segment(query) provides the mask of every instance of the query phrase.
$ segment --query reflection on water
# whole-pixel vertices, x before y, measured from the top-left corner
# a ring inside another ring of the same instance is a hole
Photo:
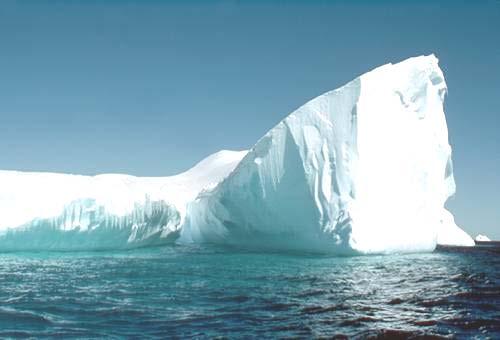
[[[419,335],[500,337],[500,255],[488,249],[442,251],[426,254],[361,257],[324,257],[320,256],[244,253],[209,247],[165,247],[117,253],[16,253],[0,255],[0,336],[79,336],[92,337],[115,336],[186,336],[209,337],[220,335],[232,337],[282,337],[291,336],[306,337],[340,335],[366,337]]]

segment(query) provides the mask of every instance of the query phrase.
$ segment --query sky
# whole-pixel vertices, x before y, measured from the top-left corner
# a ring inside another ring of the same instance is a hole
[[[500,0],[452,1],[180,1],[88,1],[5,0],[0,3],[0,169],[73,173],[81,174],[124,173],[141,176],[166,176],[185,170],[206,156],[221,149],[246,150],[289,113],[313,97],[340,86],[361,74],[385,63],[400,61],[412,56],[435,53],[445,74],[449,90],[445,105],[458,192],[447,203],[461,226],[473,236],[481,232],[500,241],[500,177],[498,173],[500,164]]]

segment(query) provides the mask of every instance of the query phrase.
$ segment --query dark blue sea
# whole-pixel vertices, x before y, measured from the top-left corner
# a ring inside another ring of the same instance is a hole
[[[309,338],[333,337],[376,338],[415,338],[432,336],[454,338],[500,338],[500,255],[498,248],[478,247],[467,250],[458,248],[444,249],[425,254],[343,257],[296,254],[255,253],[206,246],[194,247],[175,246],[118,252],[67,253],[0,253],[0,337],[125,338],[129,337],[190,338],[284,338],[288,337]]]

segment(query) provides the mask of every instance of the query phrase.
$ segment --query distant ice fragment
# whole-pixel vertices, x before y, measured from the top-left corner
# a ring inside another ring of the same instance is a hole
[[[476,241],[480,241],[487,242],[491,241],[491,239],[485,235],[479,234],[478,234],[475,239]]]

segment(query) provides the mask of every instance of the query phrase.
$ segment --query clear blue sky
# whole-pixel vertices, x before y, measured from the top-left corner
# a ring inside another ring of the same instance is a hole
[[[189,167],[205,156],[220,149],[246,149],[282,118],[309,99],[343,84],[356,76],[384,63],[399,61],[411,56],[434,53],[439,57],[449,86],[446,109],[454,160],[457,195],[448,203],[460,224],[472,234],[483,232],[500,240],[500,157],[500,1],[356,1],[226,1],[17,1],[3,0],[0,6],[0,168],[89,174],[116,172],[138,175],[169,175]]]

